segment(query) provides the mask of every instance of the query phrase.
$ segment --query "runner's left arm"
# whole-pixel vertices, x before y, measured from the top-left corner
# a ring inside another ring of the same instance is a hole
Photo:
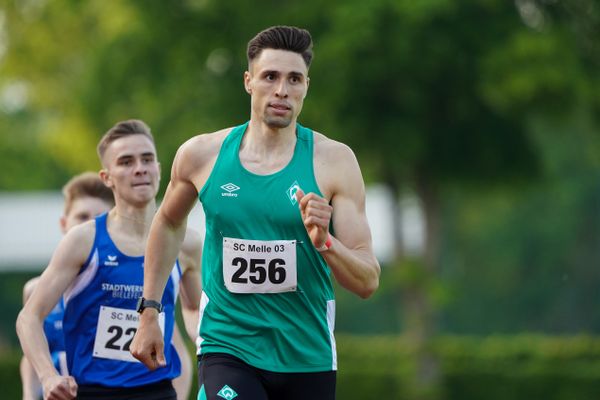
[[[365,203],[365,187],[358,163],[350,148],[340,143],[329,141],[330,149],[321,174],[322,180],[331,191],[331,205],[328,200],[313,193],[305,194],[299,190],[297,195],[304,224],[316,249],[329,245],[328,249],[320,252],[331,269],[337,281],[345,288],[363,298],[369,298],[379,286],[380,267],[372,248],[371,233],[366,216]],[[336,236],[329,234],[330,223]]]

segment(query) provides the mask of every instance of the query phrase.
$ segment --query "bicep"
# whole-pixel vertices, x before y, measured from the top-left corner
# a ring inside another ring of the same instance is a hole
[[[180,150],[174,159],[171,174],[171,179],[169,183],[160,207],[160,213],[169,221],[177,225],[185,221],[189,213],[195,205],[198,193],[192,179],[192,169],[189,162],[186,162],[186,154]]]
[[[58,302],[63,294],[76,277],[87,257],[91,248],[92,242],[83,235],[71,235],[67,234],[61,241],[54,253],[49,264],[40,277],[25,306],[31,312],[41,317],[45,317]]]
[[[197,193],[194,186],[189,182],[179,180],[179,181],[171,180],[168,186],[159,210],[160,214],[169,221],[172,225],[180,225],[185,221],[195,204]]]
[[[365,205],[365,188],[361,173],[356,160],[352,156],[352,159],[344,163],[344,177],[343,181],[338,181],[331,201],[333,208],[332,222],[335,235],[345,246],[351,249],[362,249],[371,247],[371,234],[367,219]]]
[[[37,277],[32,278],[27,282],[26,283],[23,288],[23,305],[25,304],[33,292],[39,280],[39,276],[35,276]]]

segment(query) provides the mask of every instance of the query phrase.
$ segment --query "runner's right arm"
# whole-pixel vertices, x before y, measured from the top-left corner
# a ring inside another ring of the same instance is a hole
[[[20,372],[22,384],[22,400],[38,400],[41,388],[41,384],[38,379],[35,371],[25,356],[22,356],[20,364]]]
[[[182,245],[187,227],[187,217],[195,204],[197,197],[197,190],[190,178],[191,174],[191,163],[186,158],[185,145],[178,151],[172,166],[171,180],[168,186],[162,203],[153,220],[148,239],[145,254],[143,298],[159,301],[162,296],[168,277]],[[152,370],[165,365],[164,352],[164,344],[161,332],[158,326],[158,312],[154,309],[147,309],[142,312],[138,329],[130,348],[133,355]]]
[[[81,267],[85,262],[91,250],[95,234],[95,222],[91,221],[73,228],[69,231],[60,242],[52,257],[48,266],[44,271],[35,289],[19,314],[16,326],[19,339],[25,355],[34,368],[44,389],[45,398],[58,399],[71,399],[75,397],[77,386],[72,377],[64,377],[59,375],[52,362],[47,341],[43,329],[43,321],[57,303],[64,292],[76,277]]]
[[[20,364],[20,371],[22,386],[22,400],[37,400],[39,396],[39,392],[41,391],[41,384],[33,367],[26,357],[22,356]],[[31,279],[24,285],[23,292],[23,306],[27,302],[39,280],[39,276]]]

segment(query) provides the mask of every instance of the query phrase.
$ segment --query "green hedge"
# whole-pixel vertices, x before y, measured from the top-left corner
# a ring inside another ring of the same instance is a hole
[[[439,337],[430,344],[430,352],[438,357],[442,383],[432,391],[438,395],[425,397],[443,400],[497,400],[536,399],[553,400],[600,399],[600,338],[586,336],[570,337],[550,337],[538,335],[521,335],[483,338],[455,337]],[[419,389],[414,383],[416,354],[408,340],[396,337],[374,337],[338,336],[338,398],[346,400],[361,399],[415,399]]]
[[[0,348],[0,398],[8,400],[18,400],[22,398],[21,383],[19,371],[19,364],[21,356],[21,353],[16,351],[3,351]]]
[[[551,337],[539,335],[502,336],[482,338],[470,337],[441,337],[434,340],[428,349],[438,357],[442,384],[427,396],[423,396],[414,383],[415,360],[417,353],[409,341],[403,338],[388,336],[356,336],[338,335],[337,343],[339,368],[337,398],[341,400],[400,399],[434,398],[440,400],[536,400],[576,400],[600,399],[600,338],[587,336],[565,337]],[[3,389],[1,399],[20,399],[21,391],[18,367],[20,352],[0,352],[0,385]],[[193,392],[189,400],[197,398]]]

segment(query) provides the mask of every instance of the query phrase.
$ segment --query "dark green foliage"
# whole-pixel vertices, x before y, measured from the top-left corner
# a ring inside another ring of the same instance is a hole
[[[12,400],[17,400],[22,398],[21,381],[19,371],[19,365],[21,357],[21,353],[16,351],[4,351],[0,347],[0,386],[2,389],[1,399]]]
[[[438,400],[519,400],[540,399],[555,400],[594,399],[600,397],[600,339],[588,336],[556,337],[533,335],[473,337],[440,337],[434,343],[434,350],[440,357],[442,364],[442,386]],[[337,398],[347,400],[384,399],[412,400],[411,387],[413,353],[409,342],[405,339],[393,336],[344,336],[338,336],[338,375]],[[18,372],[19,352],[0,352],[0,381],[5,399],[20,399],[20,389]],[[195,386],[189,400],[196,399]]]
[[[574,124],[558,124],[537,126],[534,130],[546,174],[544,179],[539,182],[502,191],[497,190],[470,195],[456,190],[445,195],[445,215],[447,219],[441,261],[441,279],[448,288],[451,296],[442,316],[442,331],[463,334],[515,333],[521,331],[548,332],[570,334],[585,332],[597,332],[600,328],[599,296],[600,276],[595,266],[600,254],[598,239],[600,235],[600,170],[598,166],[599,147],[595,139],[597,135],[585,119]]]
[[[18,345],[18,340],[16,336],[16,329],[15,325],[17,316],[22,307],[22,290],[25,283],[31,278],[38,274],[30,273],[2,273],[0,281],[0,302],[3,306],[4,311],[0,320],[0,350],[6,346],[14,347]]]
[[[600,396],[600,342],[595,338],[585,336],[571,337],[552,337],[520,335],[482,338],[472,337],[441,337],[433,341],[433,347],[441,362],[441,386],[437,400],[462,400],[549,399],[553,400],[592,399]],[[412,362],[414,355],[409,342],[402,338],[387,336],[340,336],[337,341],[339,356],[338,399],[413,399],[412,374]]]

